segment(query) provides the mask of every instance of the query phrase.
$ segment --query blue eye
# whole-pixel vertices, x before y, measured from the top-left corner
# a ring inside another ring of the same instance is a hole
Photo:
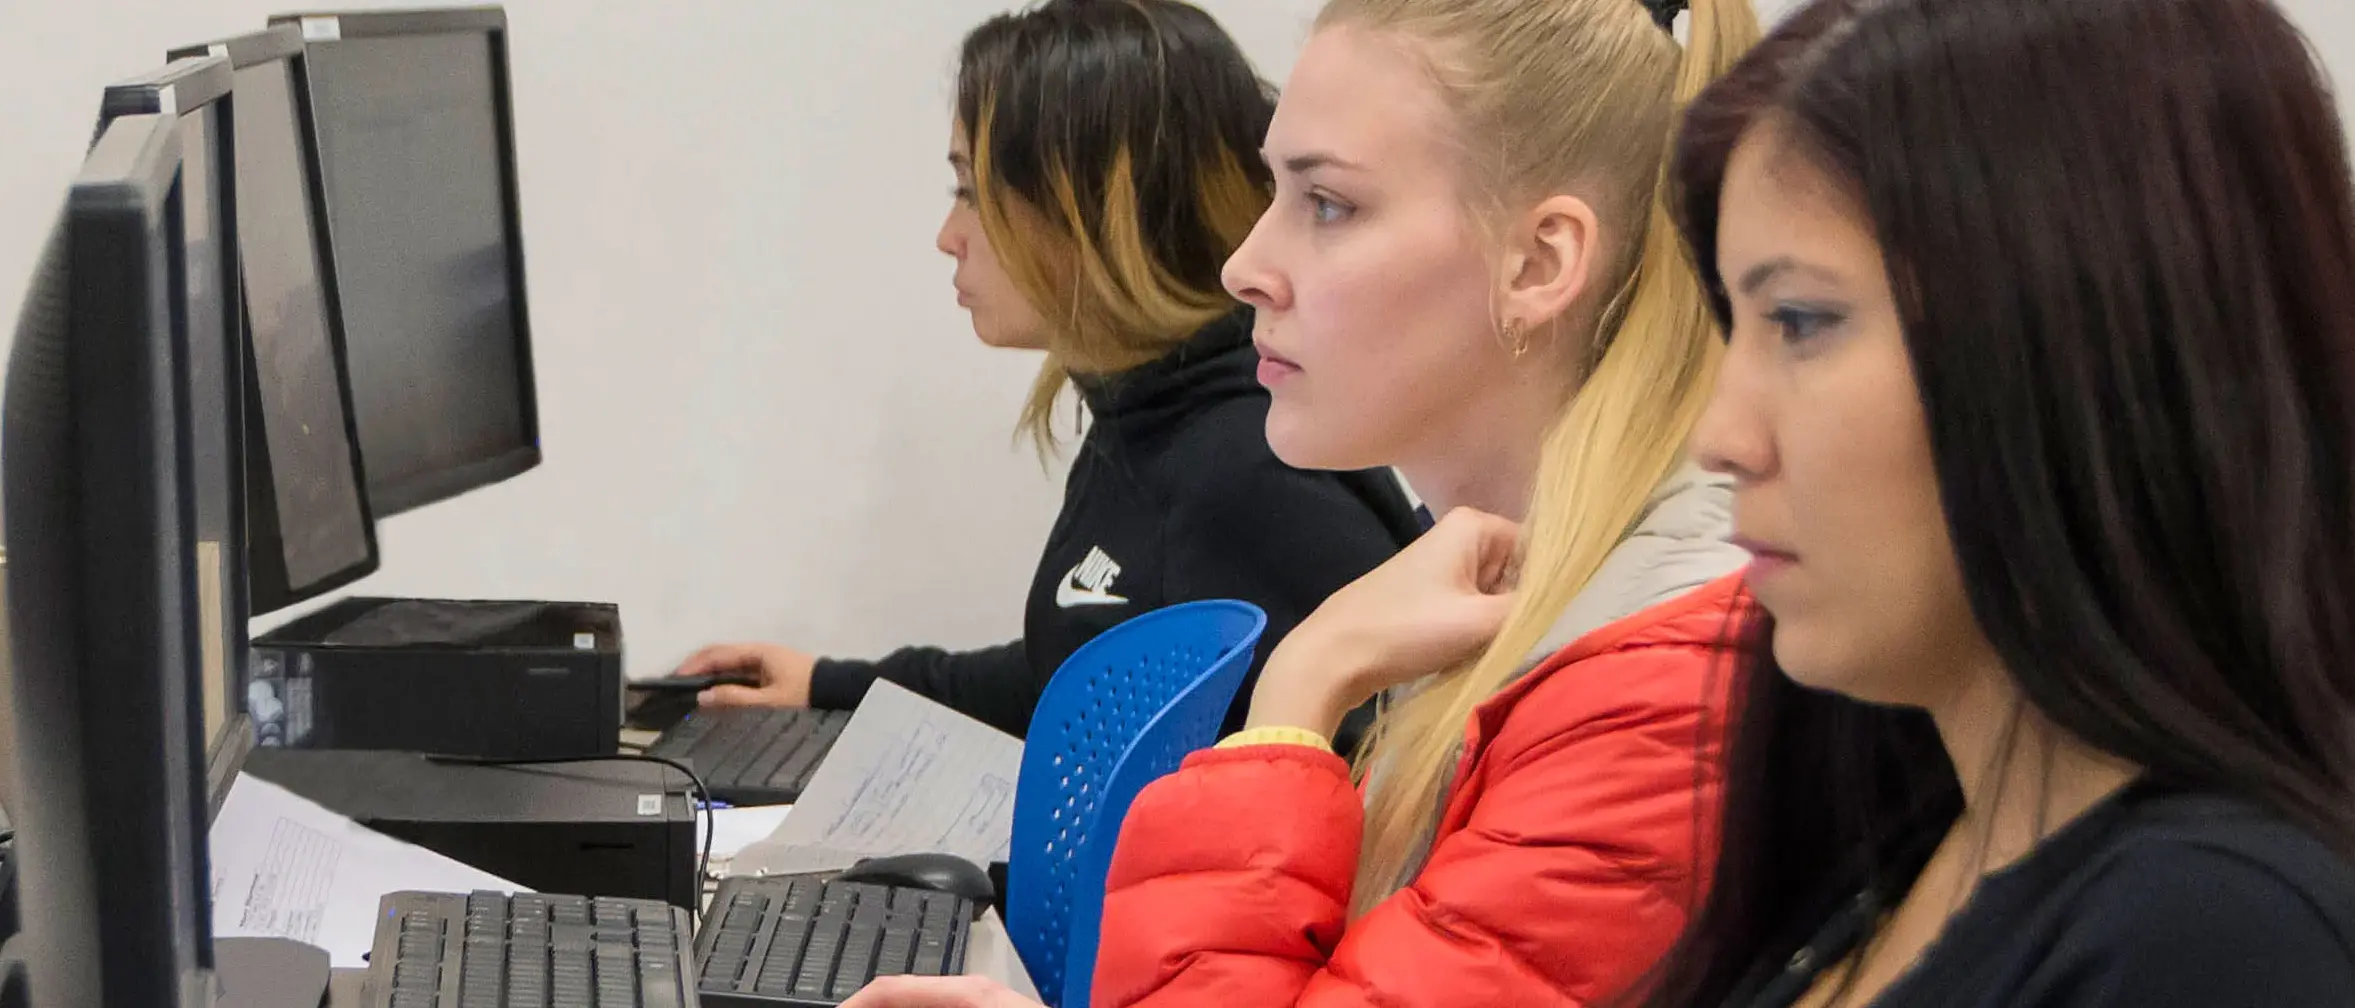
[[[1311,192],[1306,195],[1312,218],[1319,224],[1335,224],[1347,218],[1354,208],[1340,202],[1320,193]]]
[[[1785,304],[1778,306],[1766,315],[1766,319],[1780,330],[1786,344],[1804,344],[1845,319],[1839,312],[1796,305]]]

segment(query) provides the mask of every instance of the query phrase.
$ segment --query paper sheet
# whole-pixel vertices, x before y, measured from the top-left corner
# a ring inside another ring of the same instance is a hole
[[[872,687],[796,801],[793,812],[767,839],[744,848],[731,865],[735,874],[790,874],[841,869],[866,856],[927,852],[951,853],[981,865],[1009,860],[1013,799],[1023,749],[1019,740],[896,685],[879,681]]]
[[[710,871],[714,876],[730,875],[729,867],[737,855],[749,846],[770,836],[782,825],[793,806],[779,805],[716,809],[712,812],[710,826],[706,826],[703,818],[699,816],[697,822],[699,845],[704,839],[703,832],[710,829],[709,846],[711,854]]]
[[[371,948],[380,896],[397,890],[522,892],[526,889],[431,851],[377,833],[266,780],[241,774],[234,783],[208,835],[215,935],[290,938],[325,949],[338,969],[362,967]]]

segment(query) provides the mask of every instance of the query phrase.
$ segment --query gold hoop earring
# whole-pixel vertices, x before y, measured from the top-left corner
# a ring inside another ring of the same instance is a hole
[[[1501,338],[1514,359],[1519,360],[1529,351],[1529,340],[1522,322],[1517,320],[1506,320]]]

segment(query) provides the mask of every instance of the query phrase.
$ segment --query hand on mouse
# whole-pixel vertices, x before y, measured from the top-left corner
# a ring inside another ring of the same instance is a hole
[[[1247,722],[1250,727],[1277,726],[1307,728],[1331,737],[1345,714],[1381,691],[1460,664],[1479,654],[1496,634],[1511,608],[1520,527],[1505,519],[1460,507],[1383,565],[1336,592],[1286,636],[1271,655],[1254,689]]]
[[[844,1004],[841,1008],[1044,1008],[1041,1004],[1015,993],[996,981],[974,976],[931,978],[895,976],[874,980]]]
[[[716,708],[737,707],[805,708],[810,702],[810,682],[816,659],[800,651],[774,644],[745,643],[713,645],[695,653],[672,672],[675,677],[736,674],[755,680],[757,685],[721,684],[699,693],[699,705]]]

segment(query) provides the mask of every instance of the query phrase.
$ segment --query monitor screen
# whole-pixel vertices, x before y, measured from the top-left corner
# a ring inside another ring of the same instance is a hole
[[[404,511],[514,475],[538,462],[507,109],[503,33],[467,19],[482,12],[455,12],[455,19],[437,22],[430,14],[341,15],[333,31],[306,30],[307,74],[338,266],[355,407],[373,508],[379,516]]]
[[[226,131],[218,101],[180,116],[179,127],[183,160],[181,196],[188,336],[188,401],[193,436],[195,537],[203,739],[215,750],[222,746],[243,688],[246,624],[244,595],[243,470],[239,424],[242,418],[242,338],[230,285],[235,276],[232,245],[224,220],[228,180],[220,158]]]
[[[244,503],[242,334],[237,296],[234,231],[227,218],[232,195],[229,144],[231,67],[219,57],[192,57],[108,87],[101,107],[101,130],[117,116],[164,114],[173,117],[181,156],[181,180],[175,205],[180,248],[175,321],[181,355],[175,364],[187,438],[181,445],[194,552],[191,559],[197,617],[193,625],[197,706],[190,718],[207,746],[211,797],[216,808],[244,755],[246,728],[239,720],[247,651]]]
[[[236,215],[254,389],[248,400],[258,412],[258,437],[248,441],[266,455],[268,494],[252,510],[274,520],[279,555],[269,564],[257,558],[254,609],[262,613],[315,595],[373,569],[377,558],[371,516],[366,509],[345,384],[340,371],[333,261],[320,236],[318,208],[300,127],[296,65],[290,57],[237,66],[235,74]],[[266,591],[259,574],[272,566],[283,570],[283,592]],[[273,537],[256,534],[257,549]]]

